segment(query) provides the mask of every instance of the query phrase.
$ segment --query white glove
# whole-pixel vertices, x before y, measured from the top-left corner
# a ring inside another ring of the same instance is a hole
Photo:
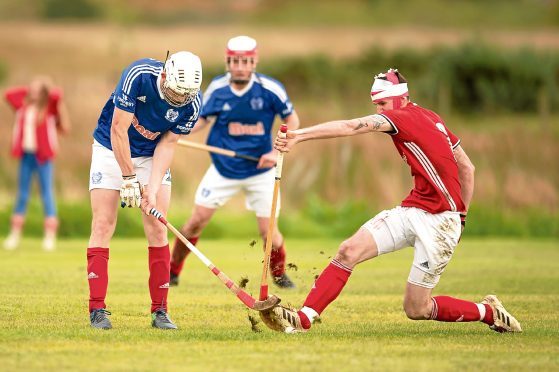
[[[120,189],[120,197],[122,206],[128,206],[129,208],[136,207],[140,207],[141,204],[142,188],[141,184],[138,181],[136,175],[129,176],[123,176],[123,181],[122,185]]]

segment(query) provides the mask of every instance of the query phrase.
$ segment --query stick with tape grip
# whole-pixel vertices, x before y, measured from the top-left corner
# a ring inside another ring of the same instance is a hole
[[[283,161],[283,153],[281,152],[277,156],[276,170],[273,194],[272,205],[267,234],[265,248],[261,282],[260,293],[260,300],[266,299],[268,296],[268,282],[267,284],[272,246],[272,240],[275,227],[276,213],[277,204],[280,185]],[[281,138],[286,138],[286,134],[288,129],[287,125],[282,124],[278,136]]]
[[[218,277],[225,286],[232,292],[249,308],[258,311],[265,311],[270,309],[277,305],[281,301],[277,296],[272,295],[263,300],[257,300],[240,288],[224,273],[214,266],[212,262],[198,249],[192,244],[171,224],[167,221],[161,213],[154,208],[152,208],[149,213],[156,218],[163,224],[180,240],[189,248],[191,252],[197,256],[208,268],[214,275]]]

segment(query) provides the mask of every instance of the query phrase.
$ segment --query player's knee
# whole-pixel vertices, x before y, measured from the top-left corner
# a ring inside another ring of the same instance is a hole
[[[98,217],[93,219],[92,226],[92,235],[96,237],[109,237],[113,234],[116,224],[116,219],[104,217]]]
[[[149,233],[152,238],[157,241],[163,241],[167,239],[167,231],[165,227],[166,226],[160,225],[162,226],[156,226],[151,229],[150,233]]]
[[[203,217],[195,214],[190,219],[185,226],[184,230],[188,230],[186,232],[187,235],[199,235],[208,223],[209,219]]]
[[[347,240],[340,244],[337,254],[336,259],[337,259],[346,265],[352,267],[359,262],[360,253],[358,248],[359,247],[349,242],[351,241]]]
[[[404,302],[404,311],[407,317],[412,320],[424,320],[429,319],[429,311],[426,306],[421,305],[414,303],[412,303]]]

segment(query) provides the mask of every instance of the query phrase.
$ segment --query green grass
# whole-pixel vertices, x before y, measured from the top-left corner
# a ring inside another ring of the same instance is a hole
[[[114,328],[109,331],[91,330],[88,322],[85,244],[84,240],[68,240],[60,242],[58,251],[49,254],[41,251],[39,240],[26,240],[18,251],[0,251],[0,365],[3,370],[242,370],[452,370],[555,370],[559,369],[558,318],[559,295],[558,244],[553,240],[466,240],[462,242],[436,290],[436,294],[446,294],[477,301],[488,293],[497,293],[511,312],[519,318],[525,331],[521,334],[495,334],[481,324],[418,322],[409,321],[401,310],[403,292],[413,252],[409,249],[365,263],[356,269],[342,295],[322,316],[323,321],[306,334],[284,335],[264,329],[259,334],[251,331],[247,310],[194,256],[188,259],[181,285],[170,292],[170,313],[181,329],[175,332],[154,330],[150,327],[147,258],[145,243],[142,239],[114,240],[111,248],[109,293],[107,300]],[[333,240],[288,240],[288,262],[296,264],[299,270],[289,271],[299,288],[291,292],[273,290],[287,303],[301,304],[315,276],[320,272],[336,249],[338,242]],[[261,259],[260,242],[252,248],[247,240],[202,240],[199,246],[219,267],[235,280],[247,275],[249,292],[257,293]]]

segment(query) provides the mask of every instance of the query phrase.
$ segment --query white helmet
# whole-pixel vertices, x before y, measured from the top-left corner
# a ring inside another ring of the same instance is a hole
[[[246,36],[238,36],[230,39],[227,44],[226,56],[245,56],[255,58],[257,58],[258,53],[257,48],[257,44],[256,40],[250,37]]]
[[[183,51],[172,54],[166,61],[164,67],[165,78],[162,89],[165,100],[170,104],[176,107],[180,107],[190,103],[195,99],[199,92],[202,80],[202,68],[200,58],[192,53]]]

